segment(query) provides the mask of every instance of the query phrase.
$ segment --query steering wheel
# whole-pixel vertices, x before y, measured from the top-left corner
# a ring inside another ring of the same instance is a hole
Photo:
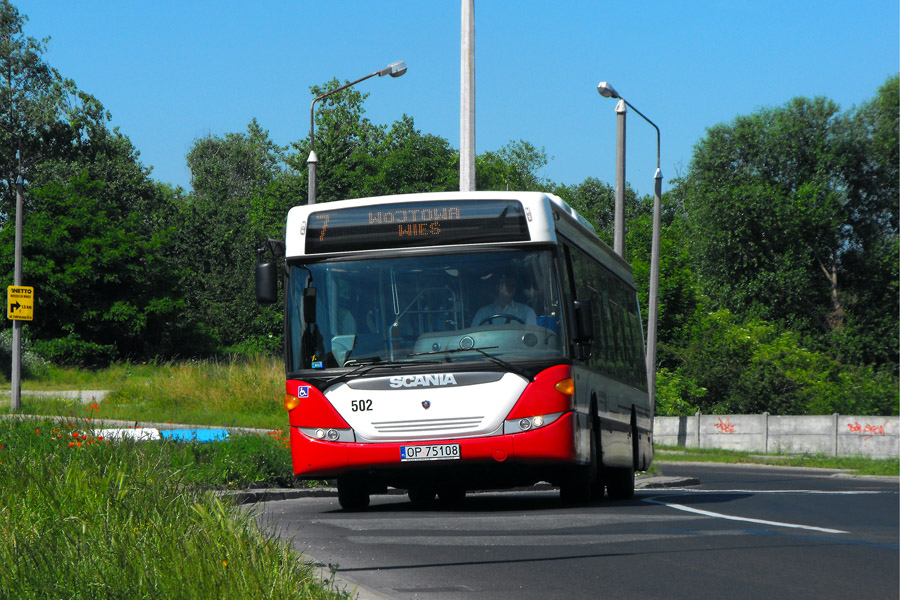
[[[492,321],[497,318],[505,318],[506,320],[505,324],[509,324],[513,320],[525,325],[525,320],[515,315],[504,313],[496,313],[482,320],[479,324],[479,326],[487,323]]]

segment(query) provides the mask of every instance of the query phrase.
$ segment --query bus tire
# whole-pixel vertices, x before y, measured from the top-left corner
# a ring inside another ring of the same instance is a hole
[[[410,502],[416,506],[421,507],[429,506],[434,502],[436,493],[434,488],[426,486],[418,486],[416,487],[410,487],[407,492]]]
[[[587,466],[578,468],[565,478],[560,484],[559,488],[560,498],[563,504],[568,505],[574,505],[587,503],[591,498],[593,479],[591,466]]]
[[[440,504],[449,508],[459,508],[465,503],[466,492],[465,488],[458,486],[447,486],[439,489],[437,493]]]
[[[591,419],[592,429],[591,433],[592,453],[592,461],[594,472],[594,477],[591,484],[590,496],[592,500],[602,500],[604,496],[606,483],[602,463],[602,449],[601,428],[602,426],[597,409],[595,398],[592,403],[591,414]]]
[[[364,479],[357,477],[348,476],[337,479],[338,494],[338,498],[341,508],[347,511],[353,511],[362,510],[368,507],[370,501],[368,485]]]
[[[606,486],[607,492],[610,498],[616,500],[628,500],[633,498],[635,489],[635,475],[634,466],[626,468],[610,468],[606,470]]]

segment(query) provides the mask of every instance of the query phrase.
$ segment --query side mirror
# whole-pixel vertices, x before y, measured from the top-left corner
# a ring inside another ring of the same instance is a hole
[[[585,299],[581,300],[575,300],[573,303],[574,323],[575,329],[573,337],[573,341],[580,343],[588,343],[592,341],[594,337],[594,318],[592,304],[590,300]]]
[[[267,262],[263,263],[257,263],[255,267],[255,284],[257,301],[261,304],[271,304],[277,302],[277,283],[278,279],[277,266],[276,262]]]
[[[317,288],[313,287],[308,287],[303,291],[302,304],[302,311],[303,321],[307,324],[315,323],[316,319],[316,302]]]

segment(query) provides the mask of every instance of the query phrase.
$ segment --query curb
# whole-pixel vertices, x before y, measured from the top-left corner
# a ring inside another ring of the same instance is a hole
[[[154,428],[163,431],[175,430],[204,431],[214,430],[219,431],[226,431],[230,434],[242,434],[265,435],[273,430],[267,429],[236,427],[224,427],[216,425],[206,425],[188,424],[132,421],[98,418],[88,421],[86,417],[68,417],[47,415],[15,414],[0,414],[0,418],[12,419],[48,420],[56,422],[70,422],[85,423],[88,428],[102,428],[107,427],[111,428],[128,429]]]
[[[285,500],[308,498],[337,497],[337,489],[333,487],[321,487],[319,488],[267,488],[256,490],[224,491],[215,492],[218,497],[229,498],[239,505]],[[700,479],[693,477],[648,476],[639,478],[635,484],[635,489],[662,489],[696,485],[700,485]],[[557,490],[557,487],[546,483],[540,483],[529,487],[508,489],[499,491],[542,491]],[[385,492],[374,495],[406,496],[406,490],[391,488]],[[481,490],[470,493],[490,492],[495,490]]]

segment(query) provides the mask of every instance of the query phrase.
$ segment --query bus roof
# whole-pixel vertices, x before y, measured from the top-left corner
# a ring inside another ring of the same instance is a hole
[[[533,242],[557,242],[557,229],[554,214],[565,215],[572,228],[601,247],[608,255],[619,258],[604,242],[597,237],[595,228],[565,201],[556,195],[542,192],[498,191],[474,191],[470,192],[441,192],[395,195],[344,200],[312,205],[296,206],[289,210],[285,233],[286,257],[298,257],[308,253],[306,241],[307,229],[313,226],[310,216],[318,213],[357,208],[373,208],[383,205],[409,204],[438,205],[442,206],[459,201],[462,207],[465,203],[480,201],[516,201],[522,204],[527,220],[529,240]]]

